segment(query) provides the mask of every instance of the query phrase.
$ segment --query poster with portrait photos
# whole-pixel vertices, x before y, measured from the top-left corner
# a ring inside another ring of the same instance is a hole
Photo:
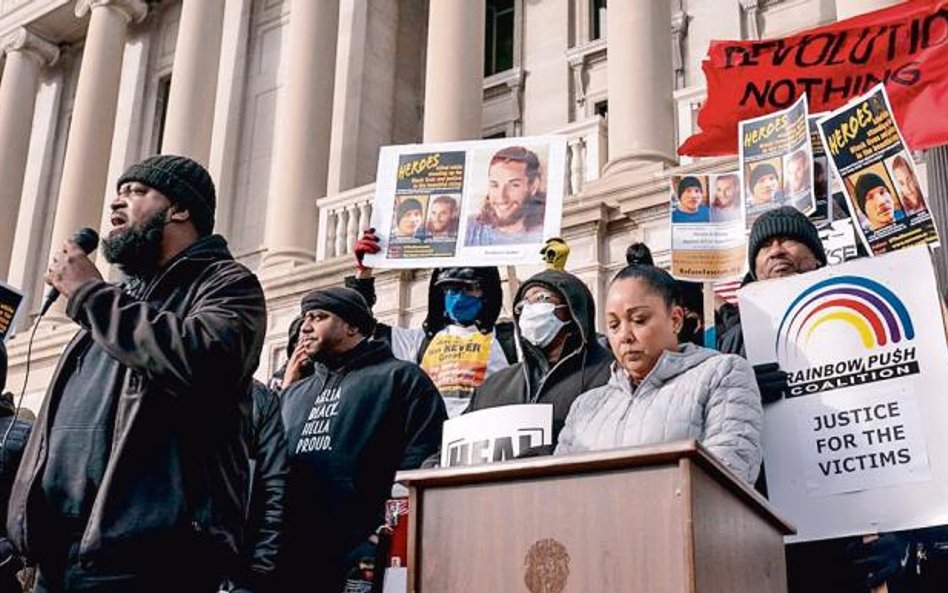
[[[737,171],[712,175],[674,175],[670,177],[671,271],[675,278],[700,282],[741,278],[745,274],[747,265],[744,212],[744,205],[741,195],[740,176]]]
[[[769,210],[784,206],[792,206],[809,216],[816,208],[813,173],[813,156],[808,124],[807,102],[804,94],[788,109],[740,122],[740,162],[746,214],[746,224],[749,229],[757,217]]]
[[[831,163],[842,182],[842,189],[861,240],[870,254],[876,255],[919,244],[938,245],[940,239],[917,174],[914,161],[895,119],[884,85],[880,83],[865,94],[819,120],[820,133]]]
[[[388,146],[380,150],[375,196],[371,220],[380,241],[381,253],[366,256],[365,265],[382,268],[413,268],[474,265],[541,264],[540,250],[546,239],[559,236],[566,177],[566,139],[558,135],[447,143]]]
[[[24,293],[18,289],[4,282],[0,282],[0,341],[6,342],[11,334],[19,315],[23,308],[24,298]]]

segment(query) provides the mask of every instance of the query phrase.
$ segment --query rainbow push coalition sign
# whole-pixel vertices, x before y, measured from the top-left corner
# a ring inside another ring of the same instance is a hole
[[[750,363],[777,362],[788,375],[788,396],[765,406],[764,448],[770,498],[798,527],[798,534],[789,541],[804,541],[948,523],[948,442],[939,420],[948,416],[948,405],[940,387],[948,383],[948,354],[930,257],[927,248],[912,248],[873,258],[865,258],[794,277],[751,284],[739,293],[742,323]]]
[[[860,276],[847,275],[832,277],[812,285],[792,301],[780,321],[774,346],[782,369],[800,368],[789,377],[791,397],[820,392],[913,374],[919,371],[914,344],[916,331],[907,307],[894,291],[878,281]],[[838,332],[848,332],[850,340],[856,340],[856,357],[810,366],[807,357],[838,356]]]

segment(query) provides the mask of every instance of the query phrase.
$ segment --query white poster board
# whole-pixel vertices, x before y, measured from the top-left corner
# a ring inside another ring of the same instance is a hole
[[[521,404],[484,409],[450,419],[444,423],[441,452],[441,467],[448,467],[498,462],[514,458],[532,447],[553,444],[552,430],[553,404]]]
[[[948,352],[932,264],[926,247],[915,247],[876,258],[863,258],[790,278],[752,283],[738,293],[748,359],[753,365],[776,361],[789,375],[789,397],[765,406],[764,454],[769,498],[799,530],[788,542],[805,541],[948,524],[948,437],[943,425],[948,415]]]
[[[381,252],[365,257],[366,265],[381,268],[421,268],[425,267],[542,264],[540,249],[546,239],[559,236],[566,175],[566,138],[562,136],[541,136],[464,142],[387,146],[380,149],[372,222],[380,241]]]

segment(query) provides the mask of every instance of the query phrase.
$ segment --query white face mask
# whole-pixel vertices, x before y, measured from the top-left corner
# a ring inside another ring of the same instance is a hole
[[[520,315],[518,324],[522,337],[532,344],[540,348],[547,346],[567,323],[555,316],[556,305],[547,302],[529,303],[524,305]]]

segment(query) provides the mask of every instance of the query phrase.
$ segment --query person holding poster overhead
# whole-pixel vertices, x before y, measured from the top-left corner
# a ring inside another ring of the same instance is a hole
[[[760,397],[751,366],[742,358],[689,344],[679,345],[677,335],[684,321],[684,313],[680,305],[676,281],[665,271],[657,267],[632,265],[619,272],[610,284],[606,299],[607,336],[616,358],[608,384],[584,393],[573,404],[557,442],[556,455],[692,439],[698,440],[742,479],[752,484],[759,472],[762,457],[761,438],[763,415]]]
[[[531,277],[522,284],[514,300],[514,319],[517,329],[516,335],[523,357],[522,361],[492,375],[476,390],[466,412],[507,405],[530,403],[553,403],[553,434],[554,442],[562,427],[572,403],[579,394],[605,384],[609,377],[609,367],[613,359],[611,353],[598,343],[595,331],[595,300],[584,282],[566,271],[545,270]]]

